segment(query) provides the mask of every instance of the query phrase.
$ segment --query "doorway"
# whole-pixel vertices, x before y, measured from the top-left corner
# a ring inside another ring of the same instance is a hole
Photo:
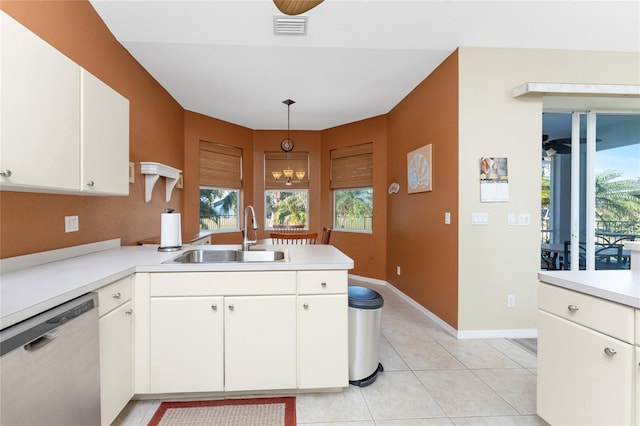
[[[541,216],[542,222],[541,243],[542,267],[546,269],[629,269],[630,257],[624,246],[625,241],[640,240],[640,114],[623,112],[572,111],[568,112],[547,112],[543,114]]]

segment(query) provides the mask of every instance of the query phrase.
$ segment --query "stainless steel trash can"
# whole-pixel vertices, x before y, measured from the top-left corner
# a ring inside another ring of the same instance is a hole
[[[379,372],[384,370],[379,361],[380,328],[382,308],[384,303],[382,296],[375,291],[365,287],[357,286],[348,286],[349,319],[349,383],[358,386],[366,386],[375,381]]]

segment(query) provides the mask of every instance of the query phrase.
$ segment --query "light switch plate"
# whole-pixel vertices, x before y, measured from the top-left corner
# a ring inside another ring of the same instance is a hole
[[[521,226],[526,226],[530,225],[530,215],[528,214],[519,214],[518,217],[518,225]]]
[[[135,183],[135,175],[134,166],[134,162],[129,162],[129,183]]]
[[[444,223],[446,224],[450,224],[451,222],[451,213],[449,212],[445,212],[444,219]]]
[[[488,225],[488,213],[472,213],[472,225]]]
[[[516,214],[514,213],[508,213],[508,225],[513,226],[517,225],[516,224]]]

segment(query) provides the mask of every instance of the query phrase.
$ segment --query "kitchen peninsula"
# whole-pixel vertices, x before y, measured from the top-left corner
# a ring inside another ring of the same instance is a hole
[[[631,250],[631,270],[599,271],[560,271],[539,273],[538,358],[538,379],[537,392],[538,414],[551,424],[640,425],[640,242],[631,242],[624,247]]]
[[[156,246],[136,246],[120,247],[118,239],[86,246],[84,254],[81,248],[63,249],[71,258],[57,252],[2,260],[1,325],[3,329],[84,294],[96,291],[99,297],[101,383],[103,424],[109,424],[129,400],[135,396],[196,393],[292,391],[314,389],[339,390],[348,385],[348,305],[347,292],[348,270],[353,268],[353,261],[331,245],[291,246],[254,246],[251,250],[279,250],[285,252],[285,260],[262,262],[174,263],[170,260],[189,250],[239,250],[237,245],[209,245],[187,246],[177,252],[159,252]]]

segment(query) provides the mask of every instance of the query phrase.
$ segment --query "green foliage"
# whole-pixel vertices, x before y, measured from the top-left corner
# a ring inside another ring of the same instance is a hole
[[[272,224],[283,225],[307,225],[307,213],[308,207],[307,192],[303,191],[272,191],[267,193],[266,200],[267,218],[272,218]]]
[[[599,220],[608,221],[616,220],[619,221],[630,221],[637,222],[640,215],[640,179],[618,179],[622,174],[615,171],[606,171],[596,176],[596,215]]]
[[[372,188],[358,188],[360,189],[340,190],[335,191],[335,207],[336,227],[341,228],[350,228],[349,223],[353,222],[353,219],[361,219],[360,223],[365,223],[365,219],[373,217],[373,192]]]

